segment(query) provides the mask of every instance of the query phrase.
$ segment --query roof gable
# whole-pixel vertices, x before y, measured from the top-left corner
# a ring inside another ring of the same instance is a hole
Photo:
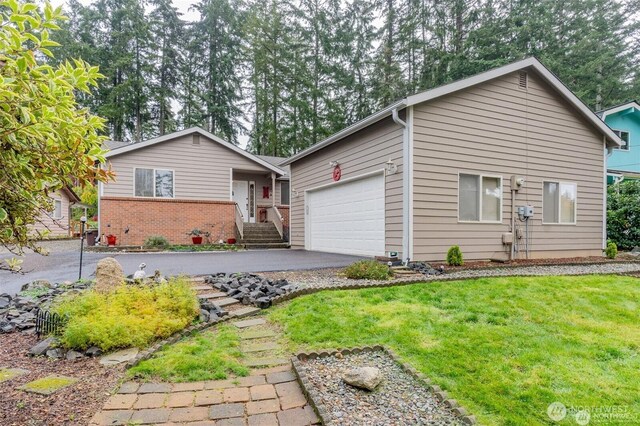
[[[629,113],[633,113],[638,117],[640,117],[640,105],[637,101],[633,101],[614,106],[604,110],[598,112],[598,114],[604,121],[607,116],[623,112],[626,110],[630,110]]]
[[[198,127],[194,127],[137,143],[129,144],[112,150],[106,153],[104,158],[110,158],[121,155],[143,148],[159,144],[196,133],[214,142],[219,144],[228,149],[280,175],[285,175],[284,170],[248,152],[243,149],[220,138]]]
[[[414,105],[436,99],[449,94],[466,89],[514,72],[522,70],[535,70],[540,77],[555,90],[606,138],[607,146],[617,147],[622,144],[621,140],[605,122],[597,115],[574,94],[550,71],[536,58],[531,57],[460,80],[409,96],[366,118],[291,157],[280,166],[290,164],[314,152],[391,115],[396,111]]]

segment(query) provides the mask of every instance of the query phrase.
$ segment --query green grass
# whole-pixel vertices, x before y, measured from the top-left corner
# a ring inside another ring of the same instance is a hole
[[[128,374],[133,377],[145,379],[158,379],[174,382],[184,382],[225,379],[231,374],[242,376],[248,375],[249,369],[240,364],[242,354],[239,348],[240,340],[238,333],[233,327],[227,325],[218,327],[217,330],[198,333],[173,345],[168,346],[156,354],[153,358],[144,361],[129,370]]]
[[[347,347],[369,344],[383,344],[395,350],[400,356],[429,377],[478,417],[480,424],[507,425],[551,424],[546,412],[549,404],[557,400],[568,407],[575,406],[603,407],[624,406],[636,423],[640,421],[640,282],[637,278],[614,276],[588,276],[584,277],[499,278],[422,284],[400,287],[351,291],[328,291],[299,298],[271,312],[269,318],[282,326],[293,350]],[[575,424],[575,419],[568,416],[561,424]]]

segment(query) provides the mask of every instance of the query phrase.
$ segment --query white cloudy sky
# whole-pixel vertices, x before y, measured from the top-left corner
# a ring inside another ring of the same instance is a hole
[[[183,15],[183,19],[188,20],[197,20],[198,16],[197,12],[189,11],[189,9],[192,5],[196,3],[196,0],[173,0],[173,3]],[[66,0],[49,0],[55,6],[62,5],[66,5]],[[81,4],[87,5],[92,3],[92,0],[79,0]]]

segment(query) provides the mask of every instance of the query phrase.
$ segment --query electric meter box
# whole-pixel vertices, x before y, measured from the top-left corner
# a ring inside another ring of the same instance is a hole
[[[534,207],[530,205],[526,206],[519,206],[518,209],[518,215],[526,218],[533,217],[534,213]]]

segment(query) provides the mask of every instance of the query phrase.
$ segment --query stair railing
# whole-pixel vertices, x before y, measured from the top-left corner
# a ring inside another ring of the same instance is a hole
[[[267,219],[274,224],[279,234],[281,239],[283,238],[283,220],[281,215],[277,207],[273,206],[267,208]]]
[[[241,211],[239,207],[236,202],[235,207],[235,220],[236,226],[238,230],[241,241],[244,237],[244,219]]]

